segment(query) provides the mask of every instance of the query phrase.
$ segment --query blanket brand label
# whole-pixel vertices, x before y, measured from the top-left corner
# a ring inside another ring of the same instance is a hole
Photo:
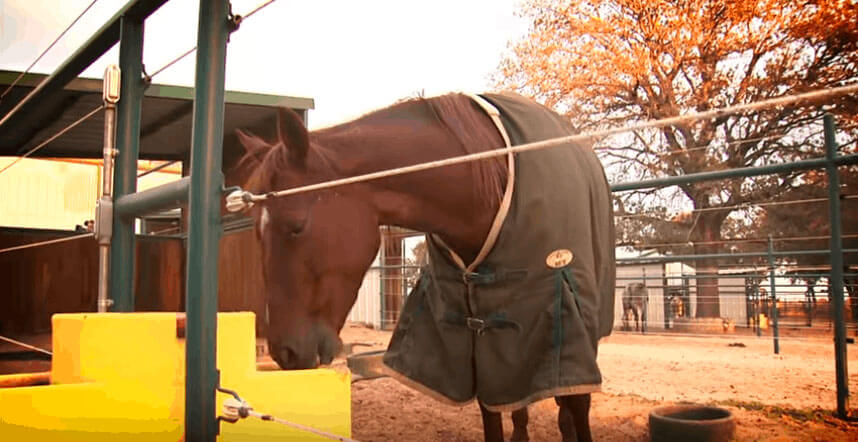
[[[548,267],[556,269],[564,267],[570,263],[573,259],[573,254],[570,250],[566,249],[559,249],[552,252],[548,255],[546,259],[546,263]]]

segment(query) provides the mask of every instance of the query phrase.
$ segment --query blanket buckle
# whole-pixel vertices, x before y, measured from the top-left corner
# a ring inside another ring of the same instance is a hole
[[[479,335],[483,335],[486,328],[486,323],[483,319],[471,317],[468,317],[466,320],[467,327],[471,330],[475,332]]]

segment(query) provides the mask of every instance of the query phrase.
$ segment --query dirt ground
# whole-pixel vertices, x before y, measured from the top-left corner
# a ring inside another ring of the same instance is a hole
[[[731,410],[737,419],[736,439],[742,441],[858,441],[858,423],[847,423],[833,417],[836,399],[833,345],[830,337],[785,336],[780,342],[780,355],[774,355],[771,337],[739,336],[692,337],[641,335],[616,332],[600,344],[599,362],[603,375],[603,392],[592,395],[591,424],[596,441],[648,441],[648,414],[654,407],[684,402],[721,405]],[[388,378],[356,382],[352,386],[352,408],[353,438],[363,441],[482,441],[480,413],[476,404],[455,407],[439,403]],[[551,399],[531,405],[529,430],[532,441],[560,441],[556,423],[557,407]],[[356,324],[347,324],[342,333],[343,342],[353,345],[355,352],[384,349],[390,337],[390,332],[373,330]],[[50,361],[4,361],[0,366],[0,373],[44,371],[50,369]],[[858,392],[858,348],[849,344],[849,391]],[[50,347],[50,335],[28,337],[28,342],[46,348]],[[509,438],[512,425],[507,414],[504,425]],[[8,344],[0,343],[0,351],[12,350]]]
[[[781,353],[775,356],[771,339],[749,336],[699,337],[647,336],[617,333],[603,340],[599,352],[599,362],[603,375],[603,391],[592,396],[591,424],[595,441],[648,441],[648,412],[657,406],[686,402],[721,405],[731,410],[737,419],[736,439],[743,441],[825,441],[858,440],[858,423],[847,423],[833,417],[836,399],[833,345],[830,339],[807,339],[796,337],[781,339]],[[355,382],[352,389],[353,437],[363,441],[482,441],[480,414],[476,404],[455,407],[439,403],[388,378]],[[533,441],[560,440],[556,424],[557,407],[551,399],[530,406],[530,436]],[[370,345],[356,347],[355,351],[384,349],[391,334],[349,323],[342,332],[344,342]],[[858,371],[858,349],[849,345],[849,365]],[[849,376],[850,391],[858,391],[858,374]],[[507,415],[504,425],[509,438],[512,424]]]

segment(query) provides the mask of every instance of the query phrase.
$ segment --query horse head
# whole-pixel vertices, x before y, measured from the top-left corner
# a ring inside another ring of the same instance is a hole
[[[357,187],[344,187],[269,199],[254,209],[256,239],[262,252],[262,266],[268,313],[268,342],[270,355],[283,369],[302,369],[330,363],[342,346],[338,334],[355,300],[364,274],[372,262],[379,245],[378,215]],[[254,171],[245,187],[255,192],[264,193],[324,181],[338,177],[330,159],[323,147],[314,144],[300,117],[289,109],[281,109],[278,113],[277,141],[271,143],[253,135],[238,131],[238,138],[247,151],[245,161],[253,165]]]

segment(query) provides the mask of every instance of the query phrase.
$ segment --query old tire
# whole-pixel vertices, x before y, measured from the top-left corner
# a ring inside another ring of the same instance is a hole
[[[735,429],[735,419],[731,412],[724,408],[691,404],[684,404],[671,406],[658,407],[650,412],[649,421],[651,441],[656,442],[681,441],[719,442],[732,440]]]

